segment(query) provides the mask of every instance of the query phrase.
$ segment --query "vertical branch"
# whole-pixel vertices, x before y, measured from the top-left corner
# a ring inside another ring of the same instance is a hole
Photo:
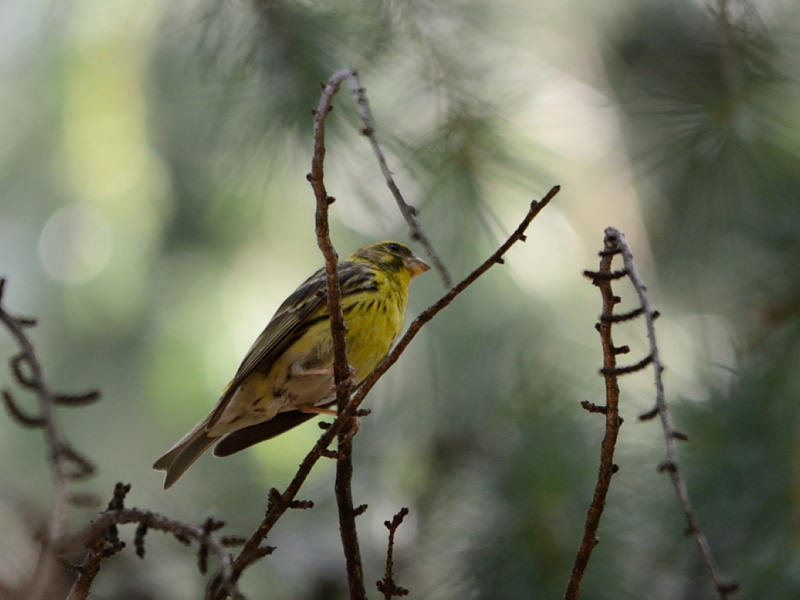
[[[362,562],[355,518],[366,510],[367,506],[363,504],[354,509],[352,494],[352,477],[353,473],[352,452],[352,431],[343,430],[339,435],[337,447],[338,451],[335,490],[339,515],[340,534],[345,552],[345,557],[349,591],[351,600],[366,600],[366,595]]]
[[[614,255],[618,252],[607,238],[601,256],[599,272],[586,274],[593,278],[593,283],[600,288],[602,299],[602,313],[596,327],[600,335],[603,355],[603,367],[601,371],[605,381],[606,405],[600,407],[587,403],[582,404],[588,411],[605,414],[605,434],[601,444],[600,466],[592,501],[588,510],[583,532],[565,595],[565,600],[576,600],[579,596],[582,578],[593,550],[598,543],[597,532],[604,507],[612,476],[617,469],[613,461],[615,447],[621,422],[619,415],[619,388],[617,378],[616,356],[621,353],[621,349],[614,346],[612,335],[613,311],[619,299],[613,292],[611,285],[614,275],[610,270]]]
[[[324,89],[317,109],[314,114],[314,152],[311,171],[308,177],[316,197],[316,232],[318,244],[325,258],[327,285],[327,299],[334,353],[334,377],[338,414],[342,415],[349,399],[351,386],[350,368],[347,360],[346,337],[347,331],[343,315],[337,269],[337,256],[330,239],[328,209],[333,200],[327,193],[324,182],[325,130],[325,120],[331,109],[333,97],[344,79],[355,75],[351,69],[344,69],[333,74]],[[366,597],[363,578],[363,572],[352,498],[352,439],[355,429],[343,430],[338,433],[338,449],[335,490],[339,515],[340,529],[351,599],[358,600]]]
[[[325,140],[325,121],[332,108],[332,100],[349,70],[341,70],[333,74],[323,90],[318,107],[314,112],[313,124],[314,148],[311,170],[307,177],[312,187],[316,199],[315,228],[317,242],[325,260],[327,292],[327,302],[330,320],[334,352],[334,379],[337,389],[337,401],[341,407],[349,396],[349,368],[346,355],[346,328],[341,306],[341,297],[337,271],[338,256],[331,242],[328,217],[329,207],[336,199],[328,195],[324,182],[324,158],[326,153]]]

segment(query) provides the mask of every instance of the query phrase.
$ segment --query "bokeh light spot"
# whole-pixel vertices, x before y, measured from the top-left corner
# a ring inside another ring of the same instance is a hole
[[[42,263],[49,276],[56,280],[69,284],[76,284],[89,281],[100,273],[108,262],[112,247],[112,237],[110,225],[106,219],[97,212],[76,204],[59,209],[49,218],[42,231],[39,241],[39,252]]]

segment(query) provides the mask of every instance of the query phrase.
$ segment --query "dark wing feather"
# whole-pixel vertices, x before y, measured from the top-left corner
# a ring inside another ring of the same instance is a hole
[[[304,413],[297,410],[279,413],[270,420],[235,431],[227,435],[214,447],[213,455],[220,457],[228,456],[256,444],[273,438],[297,426],[318,415],[311,413]],[[324,406],[331,406],[331,402]]]

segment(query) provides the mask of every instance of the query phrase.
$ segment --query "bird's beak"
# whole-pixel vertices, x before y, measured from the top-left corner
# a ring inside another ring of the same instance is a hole
[[[411,272],[413,277],[419,275],[424,272],[431,268],[428,264],[418,257],[414,255],[409,259],[407,263],[407,267]]]

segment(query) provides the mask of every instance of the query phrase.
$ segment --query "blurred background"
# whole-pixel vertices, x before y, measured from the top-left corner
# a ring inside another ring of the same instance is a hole
[[[343,3],[284,0],[0,2],[0,274],[8,278],[4,303],[10,311],[40,318],[32,335],[52,386],[62,392],[103,391],[99,404],[58,413],[69,438],[97,464],[98,475],[75,489],[107,501],[117,480],[133,484],[126,503],[197,524],[210,515],[227,522],[227,534],[250,534],[264,514],[269,487],[283,488],[320,432],[314,423],[224,460],[205,455],[169,493],[150,464],[207,412],[282,299],[322,263],[313,230],[314,199],[306,179],[311,157],[311,109],[319,102],[319,82],[344,65],[357,68],[397,181],[456,280],[466,275],[516,227],[530,202],[558,183],[563,190],[530,228],[529,237],[430,324],[371,394],[356,442],[354,501],[370,505],[359,524],[368,590],[383,574],[387,533],[382,523],[405,505],[412,510],[396,537],[396,578],[416,599],[562,598],[595,482],[603,421],[579,408],[582,399],[602,404],[601,351],[594,325],[601,306],[599,293],[580,273],[597,267],[605,226],[623,230],[661,317],[657,323],[668,393],[677,426],[692,439],[678,448],[694,504],[725,577],[741,582],[740,600],[800,598],[800,368],[800,4],[791,0],[607,0],[596,2],[529,0],[365,0]],[[655,403],[650,371],[622,380],[622,427],[611,491],[581,597],[588,599],[692,600],[716,597],[666,477],[655,472],[665,453],[659,424],[636,422]],[[278,551],[247,571],[241,585],[248,598],[339,599],[347,595],[332,489],[334,464],[320,462],[299,496],[317,506],[285,515],[268,540]],[[413,245],[361,131],[349,91],[341,90],[329,121],[326,183],[332,196],[332,238],[340,254],[389,237]],[[1,417],[0,433],[0,582],[20,584],[36,559],[34,533],[48,517],[53,486],[40,433]],[[145,561],[136,558],[127,526],[128,550],[106,561],[92,591],[95,599],[197,599],[205,587],[192,550],[151,532]],[[432,271],[413,282],[408,321],[446,291]],[[614,341],[632,345],[631,363],[645,355],[644,323],[619,326]],[[73,528],[86,523],[98,509],[70,509]],[[3,361],[16,352],[9,336],[0,336]],[[621,283],[616,290],[632,307],[633,291]],[[2,387],[15,385],[4,370]]]

